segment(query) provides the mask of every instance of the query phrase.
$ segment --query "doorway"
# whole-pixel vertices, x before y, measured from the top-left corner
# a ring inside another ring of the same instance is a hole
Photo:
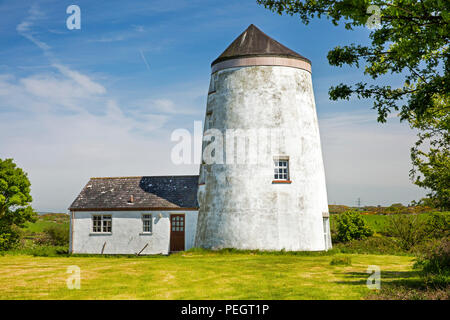
[[[170,217],[170,251],[172,252],[181,251],[185,250],[185,214],[172,214]]]

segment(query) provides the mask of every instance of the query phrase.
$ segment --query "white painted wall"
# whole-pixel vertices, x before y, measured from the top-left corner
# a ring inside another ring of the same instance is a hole
[[[254,140],[261,136],[257,129],[280,129],[285,140],[276,150],[258,149],[258,159],[256,164],[225,164],[201,165],[200,174],[200,182],[205,184],[198,189],[199,211],[196,246],[215,249],[226,248],[273,250],[325,250],[330,247],[331,243],[327,245],[324,236],[323,212],[328,212],[327,195],[318,123],[314,98],[311,74],[304,70],[290,67],[276,66],[252,66],[226,69],[218,71],[211,76],[216,79],[215,88],[216,92],[209,94],[205,122],[205,130],[213,128],[223,131],[230,129],[256,129],[248,137]],[[273,184],[274,156],[288,155],[291,184]],[[203,150],[209,142],[203,142]]]
[[[168,254],[170,247],[170,214],[185,214],[185,250],[190,249],[194,244],[194,239],[196,231],[197,219],[197,211],[108,211],[94,212],[74,211],[71,223],[71,237],[72,253],[100,254],[105,241],[106,243],[103,254],[135,254],[142,250],[148,242],[147,248],[140,254]],[[112,216],[112,234],[101,234],[92,232],[92,215],[97,215],[100,214],[107,214]],[[152,234],[143,234],[142,214],[152,214],[153,224]]]

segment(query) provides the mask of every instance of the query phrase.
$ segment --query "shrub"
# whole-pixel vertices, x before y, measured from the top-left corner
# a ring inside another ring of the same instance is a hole
[[[397,243],[393,239],[389,237],[377,237],[373,236],[365,239],[359,240],[353,240],[349,242],[343,243],[339,243],[334,245],[334,249],[338,250],[343,253],[371,254],[382,254],[399,255],[403,255],[407,253],[399,247]]]
[[[426,239],[426,224],[420,218],[418,215],[397,215],[390,218],[386,228],[388,234],[396,238],[400,247],[404,250],[409,250]]]
[[[50,246],[38,246],[29,251],[28,253],[34,256],[49,257],[59,256],[64,255],[68,255],[68,250],[66,247]]]
[[[430,241],[423,251],[419,254],[415,264],[414,263],[414,268],[421,269],[421,274],[427,283],[432,284],[439,284],[448,285],[450,274],[450,238],[447,237],[439,240]]]
[[[33,242],[38,245],[53,245],[53,243],[52,239],[49,234],[44,232],[45,233],[40,233],[38,234],[34,237]]]
[[[44,231],[47,236],[49,237],[51,244],[58,246],[65,246],[69,244],[69,238],[70,234],[69,227],[70,226],[64,225],[55,224],[46,228]]]
[[[449,236],[450,224],[450,214],[446,212],[443,213],[439,212],[435,212],[431,214],[426,222],[426,232],[428,237],[435,238],[441,238]]]
[[[372,235],[373,235],[373,231],[366,223],[362,216],[358,212],[352,211],[348,211],[338,215],[336,221],[336,231],[337,229],[336,240],[339,242],[347,242],[356,239],[364,239]]]
[[[21,238],[21,233],[20,229],[13,225],[3,224],[5,223],[0,223],[0,251],[2,251],[9,250],[15,247],[19,242]]]
[[[336,257],[331,260],[330,265],[351,265],[351,258],[349,257]]]

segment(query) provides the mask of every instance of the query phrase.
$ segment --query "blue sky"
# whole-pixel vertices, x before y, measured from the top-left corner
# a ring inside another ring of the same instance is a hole
[[[338,45],[367,42],[368,29],[362,28],[352,31],[333,26],[327,19],[315,20],[305,27],[297,17],[279,16],[257,5],[255,1],[183,1],[179,0],[165,1],[140,0],[120,1],[0,1],[0,150],[0,158],[12,157],[29,175],[32,184],[33,206],[40,211],[65,211],[91,176],[121,176],[183,174],[198,174],[198,165],[175,165],[170,162],[170,151],[174,144],[169,137],[174,129],[185,128],[193,132],[193,121],[203,121],[210,73],[210,63],[242,32],[253,23],[271,37],[312,60],[313,80],[327,180],[329,203],[354,205],[359,196],[363,204],[372,205],[399,202],[407,203],[423,196],[424,192],[411,184],[407,176],[410,168],[409,149],[415,139],[414,133],[393,114],[387,125],[378,124],[370,102],[357,100],[334,102],[328,100],[327,92],[329,87],[340,82],[356,82],[362,78],[362,70],[329,66],[326,57],[328,50]],[[81,8],[81,30],[68,30],[66,7],[75,3]],[[394,85],[400,80],[394,78],[386,78]]]

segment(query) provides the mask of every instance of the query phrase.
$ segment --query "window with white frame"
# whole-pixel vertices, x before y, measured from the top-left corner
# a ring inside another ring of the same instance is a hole
[[[289,180],[289,160],[287,159],[275,159],[274,161],[275,165],[274,172],[274,179],[277,180]]]
[[[96,233],[111,233],[112,231],[112,216],[110,215],[94,215],[92,216],[93,226],[93,232]]]
[[[144,214],[142,215],[143,229],[143,233],[151,233],[152,231],[152,215],[150,214]]]

